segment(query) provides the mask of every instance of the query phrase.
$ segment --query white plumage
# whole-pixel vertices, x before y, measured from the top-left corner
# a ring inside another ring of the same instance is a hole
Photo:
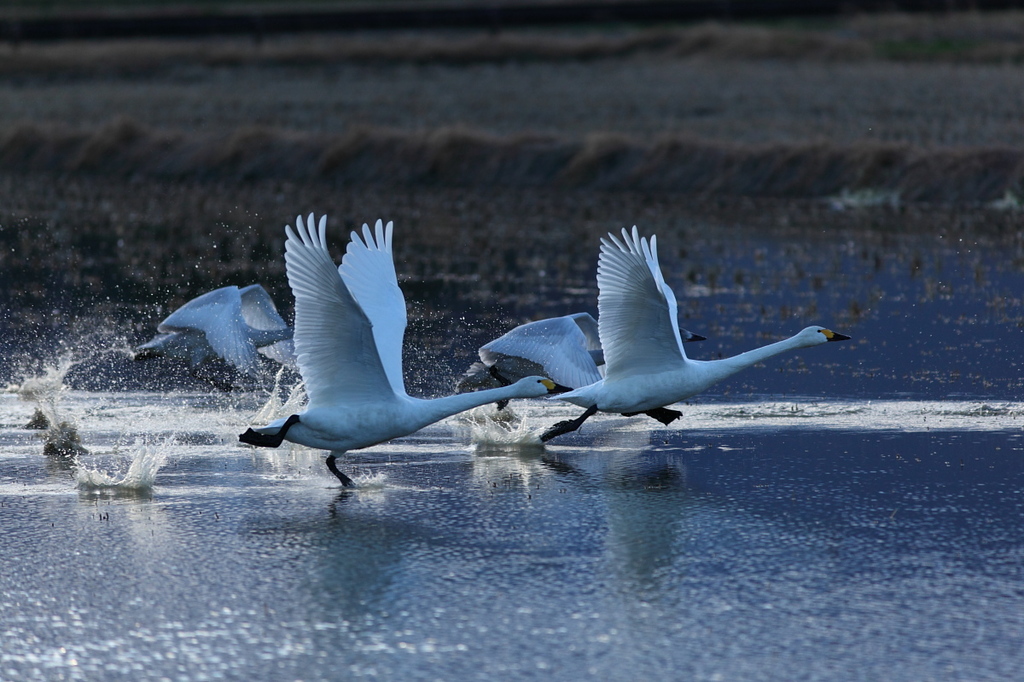
[[[325,245],[326,215],[315,225],[312,213],[305,221],[298,216],[295,228],[286,226],[286,264],[289,283],[295,297],[295,347],[298,365],[310,400],[306,411],[241,434],[241,442],[277,448],[284,440],[331,451],[326,464],[344,485],[352,485],[351,479],[338,471],[334,459],[346,450],[363,448],[413,432],[456,413],[501,400],[544,396],[555,384],[540,376],[527,377],[507,387],[428,400],[411,397],[406,393],[402,373],[402,347],[406,321],[405,299],[398,285],[392,257],[392,223],[377,221],[374,231],[364,224],[361,235],[354,231],[341,265],[336,268]]]
[[[481,347],[478,352],[481,360],[473,364],[458,382],[459,391],[500,385],[530,374],[544,374],[562,387],[577,388],[599,381],[604,375],[604,353],[600,342],[598,322],[589,313],[577,313],[569,315],[539,320],[520,325]],[[706,339],[684,329],[679,332],[683,342],[701,341]]]
[[[235,286],[223,287],[199,296],[180,307],[163,320],[158,327],[158,335],[135,349],[135,358],[139,360],[162,356],[176,357],[188,361],[191,369],[215,357],[223,359],[241,372],[251,376],[257,374],[259,366],[257,351],[281,363],[292,362],[293,356],[290,341],[292,331],[278,313],[272,300],[262,286],[255,284],[241,289]]]
[[[635,225],[631,233],[623,228],[621,240],[613,234],[602,240],[598,266],[599,308],[599,334],[606,362],[605,377],[591,384],[553,397],[588,409],[579,418],[558,423],[540,437],[544,441],[576,429],[590,416],[598,411],[631,415],[646,414],[668,424],[681,413],[664,407],[694,395],[745,368],[782,352],[850,338],[822,327],[812,326],[785,340],[721,360],[703,361],[687,359],[677,322],[677,306],[674,294],[663,278],[658,261],[656,237],[641,238]]]

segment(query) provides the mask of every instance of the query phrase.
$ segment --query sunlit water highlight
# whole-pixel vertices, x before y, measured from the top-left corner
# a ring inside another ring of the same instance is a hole
[[[645,417],[595,416],[578,432],[539,446],[536,435],[582,409],[556,401],[516,401],[503,413],[488,406],[400,439],[346,455],[341,466],[359,485],[344,491],[323,464],[323,452],[288,444],[277,449],[242,447],[236,438],[248,425],[299,411],[305,400],[289,375],[254,391],[221,392],[174,377],[179,365],[136,365],[111,349],[101,361],[79,361],[49,383],[57,422],[71,425],[87,455],[46,457],[47,434],[25,428],[38,403],[0,393],[0,679],[609,679],[945,679],[1002,680],[1024,678],[1024,539],[1024,410],[1019,352],[1023,277],[1012,250],[982,249],[976,244],[907,245],[893,234],[873,243],[777,243],[744,236],[740,257],[724,257],[711,231],[666,232],[663,248],[686,326],[710,337],[687,352],[702,360],[735,353],[820,320],[852,336],[854,341],[777,358],[677,407],[684,415],[668,427]],[[531,289],[519,309],[487,327],[450,327],[462,308],[413,321],[407,383],[421,394],[443,394],[463,365],[449,343],[474,348],[517,316],[593,309],[596,294],[592,280],[558,299]],[[3,381],[21,390],[25,378],[6,367]],[[436,303],[438,292],[425,285],[420,297]],[[26,376],[48,376],[41,360]],[[415,301],[417,282],[402,282]],[[81,486],[81,475],[104,484]]]
[[[0,516],[5,526],[5,551],[0,561],[0,676],[12,679],[262,678],[386,677],[407,679],[654,678],[670,667],[693,679],[783,678],[797,669],[806,678],[1003,679],[1022,668],[1024,542],[1017,532],[1024,507],[1024,404],[1013,402],[786,399],[737,402],[716,397],[681,407],[684,416],[669,428],[644,417],[595,416],[578,433],[538,447],[535,433],[580,408],[548,401],[517,401],[503,415],[491,406],[345,458],[358,488],[343,491],[323,465],[323,453],[305,448],[255,449],[236,445],[237,434],[265,404],[267,396],[67,392],[60,403],[92,453],[71,471],[43,456],[39,433],[20,428],[33,408],[13,394],[0,396]],[[75,556],[72,570],[54,557]]]

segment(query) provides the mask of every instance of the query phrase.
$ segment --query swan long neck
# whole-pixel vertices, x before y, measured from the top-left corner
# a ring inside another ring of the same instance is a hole
[[[805,347],[805,344],[798,337],[794,336],[783,340],[744,352],[734,356],[718,360],[709,361],[708,366],[713,367],[716,374],[716,380],[721,380],[764,360],[787,351]]]
[[[430,424],[445,418],[486,404],[508,399],[530,397],[534,396],[523,394],[523,386],[513,384],[508,386],[458,394],[427,400],[423,400],[421,409],[425,420],[425,424]]]

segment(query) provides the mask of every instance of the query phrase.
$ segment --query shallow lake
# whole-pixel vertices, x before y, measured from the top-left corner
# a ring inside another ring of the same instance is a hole
[[[64,344],[76,359],[52,405],[75,426],[86,449],[77,466],[43,454],[44,435],[23,428],[36,406],[12,392],[0,395],[0,677],[7,679],[667,679],[1014,679],[1024,674],[1024,405],[1021,401],[1022,261],[1016,242],[909,236],[770,239],[726,232],[678,243],[663,239],[662,264],[679,297],[682,325],[710,339],[686,348],[697,359],[733,354],[821,322],[854,339],[773,359],[681,407],[685,416],[668,428],[648,418],[601,417],[541,448],[529,436],[579,408],[528,400],[513,404],[514,420],[495,422],[489,410],[447,420],[412,436],[349,454],[343,467],[360,486],[341,491],[317,452],[303,449],[258,450],[237,444],[237,437],[268,398],[264,387],[226,393],[190,385],[166,391],[158,383],[174,366],[143,372],[118,353]],[[503,292],[494,306],[468,283],[403,282],[412,312],[407,373],[423,393],[443,393],[477,344],[529,317],[595,309],[592,265],[555,286]],[[3,377],[16,385],[25,378],[12,364]],[[116,485],[132,477],[153,479],[150,486]]]

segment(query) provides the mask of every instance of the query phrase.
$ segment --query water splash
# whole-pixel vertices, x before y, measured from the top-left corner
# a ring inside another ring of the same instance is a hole
[[[45,456],[76,462],[79,456],[89,454],[88,450],[82,445],[76,424],[66,421],[51,422],[47,428],[44,438],[43,452]]]
[[[23,428],[30,429],[45,430],[43,452],[46,456],[73,461],[80,455],[88,454],[88,450],[82,445],[76,423],[72,420],[63,419],[59,413],[58,407],[67,390],[65,379],[68,373],[81,359],[68,350],[58,358],[55,364],[44,367],[41,374],[26,377],[18,384],[10,384],[5,391],[17,394],[21,400],[36,404],[36,409],[28,423]]]
[[[388,477],[386,473],[381,471],[371,473],[356,475],[352,477],[357,489],[363,492],[384,490],[387,486]]]
[[[121,490],[145,490],[152,487],[159,469],[166,463],[167,457],[166,450],[171,444],[171,439],[167,439],[158,446],[144,443],[141,439],[137,439],[131,448],[127,460],[127,465],[120,471],[113,472],[87,466],[79,460],[74,472],[75,478],[79,487],[88,489],[115,488]]]
[[[466,412],[459,417],[459,421],[468,431],[469,438],[475,450],[490,450],[496,448],[519,447],[527,446],[536,447],[543,447],[538,434],[528,426],[526,420],[509,407],[499,410],[493,405],[485,405]]]
[[[285,389],[281,384],[286,369],[283,365],[276,373],[273,386],[264,405],[254,414],[249,423],[254,424],[265,424],[277,419],[301,412],[309,401],[304,386],[304,382],[299,379],[290,389]],[[287,396],[283,401],[280,397],[287,390]]]
[[[12,384],[7,387],[7,392],[17,394],[21,400],[36,404],[37,409],[30,423],[40,424],[45,428],[59,423],[57,407],[61,399],[67,391],[64,381],[68,373],[78,360],[69,351],[59,357],[55,364],[44,367],[41,374],[23,378],[20,384]]]

